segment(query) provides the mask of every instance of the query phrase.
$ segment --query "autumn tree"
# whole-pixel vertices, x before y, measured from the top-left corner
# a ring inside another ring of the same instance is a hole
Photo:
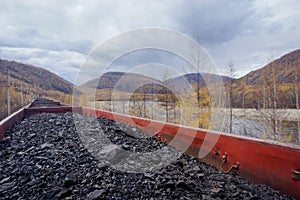
[[[232,133],[233,119],[233,82],[235,75],[235,70],[234,65],[232,60],[227,64],[226,68],[227,68],[228,75],[231,79],[229,80],[228,93],[228,100],[229,116],[229,133]]]
[[[261,102],[257,102],[257,108],[260,114],[260,116],[265,123],[267,131],[265,138],[268,139],[272,139],[280,141],[282,140],[281,125],[282,121],[288,116],[288,112],[282,112],[278,110],[282,104],[278,104],[280,97],[280,88],[283,88],[283,86],[279,86],[277,82],[277,71],[278,65],[270,58],[268,59],[270,67],[268,72],[261,75],[265,77],[263,77],[261,86],[259,89],[261,95],[258,95],[257,98],[262,100]]]
[[[201,97],[200,105],[199,105],[201,109],[201,113],[199,117],[199,128],[201,128],[208,129],[210,125],[211,119],[212,110],[211,107],[210,95],[209,92],[208,87],[204,87],[206,88],[201,89],[199,93],[200,99]]]
[[[197,106],[198,116],[200,119],[201,111],[201,103],[200,86],[200,82],[201,78],[200,69],[201,62],[203,61],[202,55],[199,48],[196,48],[192,55],[192,58],[196,66],[195,67],[197,72],[196,74],[197,76],[196,81],[196,85],[195,90],[196,94]],[[196,37],[197,44],[198,43],[200,43],[200,38],[198,34]],[[199,119],[198,128],[201,128],[202,125],[201,124]]]
[[[299,67],[298,67],[296,63],[295,65],[291,67],[294,68],[295,72],[293,84],[294,88],[295,98],[295,106],[297,110],[298,111],[300,107],[299,106],[299,92],[298,81],[299,83],[298,77],[300,73]],[[297,122],[298,138],[298,142],[300,145],[300,122],[299,115],[297,115]]]
[[[166,122],[169,122],[170,121],[169,116],[169,108],[171,101],[170,103],[169,93],[172,93],[172,91],[169,91],[168,88],[164,87],[160,90],[160,92],[159,101],[163,102],[163,106],[165,107],[165,118]],[[162,77],[162,81],[164,81],[168,79],[169,77],[170,79],[170,75],[167,69],[166,68]]]

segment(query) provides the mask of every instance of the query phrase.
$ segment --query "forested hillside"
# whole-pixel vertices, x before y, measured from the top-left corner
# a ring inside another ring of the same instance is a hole
[[[73,91],[73,84],[54,74],[45,69],[13,61],[4,60],[0,59],[0,93],[1,91],[0,100],[0,119],[3,119],[7,114],[7,106],[8,98],[7,100],[8,88],[8,72],[10,72],[10,80],[11,106],[12,112],[16,111],[24,105],[28,104],[31,100],[37,97],[45,97],[55,99],[66,103],[70,103],[72,91]]]
[[[253,71],[249,73],[243,77],[232,82],[233,95],[232,100],[233,107],[240,108],[278,108],[297,108],[297,95],[299,94],[300,82],[300,50],[297,50],[284,55],[276,60],[271,60],[267,65],[260,69]],[[227,84],[227,88],[229,88],[231,84]]]

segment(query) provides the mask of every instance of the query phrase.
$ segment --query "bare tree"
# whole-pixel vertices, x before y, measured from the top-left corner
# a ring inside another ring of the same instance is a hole
[[[276,135],[278,132],[277,127],[278,129],[277,112],[277,86],[276,82],[277,84],[276,75],[276,67],[273,63],[272,65],[272,69],[273,81],[273,107],[272,109],[273,117],[272,119],[273,131]]]
[[[147,104],[146,106],[147,102],[146,99],[146,95],[145,91],[141,91],[143,92],[142,97],[142,106],[143,116],[144,118],[148,118],[147,111]]]
[[[201,63],[203,60],[203,58],[199,48],[196,47],[195,49],[195,53],[194,51],[191,56],[194,63],[195,63],[196,73],[196,84],[195,89],[194,89],[196,93],[197,105],[197,112],[198,118],[200,118],[201,114],[201,97],[200,90],[201,78],[202,78],[200,73],[200,69]],[[198,34],[196,36],[196,42],[199,43],[200,43],[200,38]],[[198,128],[202,128],[200,127],[202,126],[199,119],[198,121]],[[193,69],[192,65],[191,68]]]
[[[294,83],[293,83],[295,95],[295,101],[297,112],[299,111],[299,94],[298,81],[298,77],[299,71],[296,64],[293,67],[295,71]],[[300,126],[299,113],[297,116],[297,122],[298,138],[298,142],[300,145]]]
[[[165,115],[166,113],[166,122],[169,122],[169,108],[168,93],[168,89],[167,91],[165,87],[165,91],[162,92],[162,94],[164,97]],[[169,77],[170,76],[167,70],[168,69],[166,69],[162,77],[162,80],[167,80]]]
[[[232,60],[230,60],[227,65],[226,68],[227,68],[228,76],[231,78],[229,82],[228,95],[228,99],[229,115],[229,133],[232,133],[233,119],[233,82],[235,75],[235,70],[234,65]]]
[[[154,119],[154,83],[151,83],[151,119]]]
[[[268,60],[270,69],[271,70],[264,73],[268,73],[263,76],[263,87],[261,88],[262,92],[262,97],[263,101],[262,106],[263,109],[260,108],[260,103],[258,103],[258,107],[261,118],[265,121],[268,130],[269,136],[267,136],[268,139],[271,135],[271,139],[274,139],[280,141],[281,139],[281,124],[284,119],[286,119],[289,114],[290,113],[283,113],[278,110],[278,91],[277,78],[276,63],[274,62],[272,57],[271,56]],[[260,98],[260,96],[257,97]]]
[[[10,77],[11,79],[10,74],[10,69],[8,69],[8,83],[7,87],[8,89],[8,93],[7,97],[8,97],[7,101],[8,103],[7,102],[8,106],[8,117],[11,113],[11,82]]]
[[[277,88],[276,71],[276,67],[272,58],[273,57],[269,58],[269,62],[271,66],[271,71],[269,85],[269,97],[268,95],[269,101],[269,107],[270,111],[269,113],[270,127],[272,131],[275,136],[278,134],[278,128],[277,109]]]

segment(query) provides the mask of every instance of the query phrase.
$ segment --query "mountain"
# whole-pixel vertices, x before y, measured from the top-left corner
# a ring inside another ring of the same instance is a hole
[[[107,94],[105,99],[108,99],[112,90],[122,92],[127,92],[127,96],[130,96],[132,92],[151,94],[165,94],[170,92],[167,88],[178,91],[191,92],[190,84],[193,88],[195,92],[198,89],[206,90],[207,83],[212,84],[220,82],[222,80],[225,86],[227,98],[229,93],[229,88],[232,87],[233,94],[231,103],[233,107],[242,108],[270,108],[274,107],[281,108],[295,108],[297,96],[296,94],[299,94],[300,86],[300,50],[296,50],[286,54],[279,58],[272,61],[268,64],[260,69],[253,71],[238,79],[233,79],[229,77],[214,74],[202,73],[201,74],[193,73],[186,74],[176,77],[169,78],[163,82],[143,75],[130,73],[118,72],[109,72],[103,75],[100,80],[94,79],[80,86],[82,87],[89,88],[97,88],[99,96],[105,96],[103,93]],[[147,84],[153,82],[156,84]]]
[[[222,81],[225,83],[230,81],[231,80],[235,80],[231,78],[226,76],[222,76],[214,74],[204,73],[188,73],[190,74],[186,74],[173,78],[171,78],[165,81],[166,85],[167,85],[172,88],[173,87],[180,87],[185,83],[186,85],[190,84],[193,88],[195,90],[198,88],[200,89],[206,87],[207,84],[213,84]],[[199,84],[199,87],[196,85]]]
[[[296,76],[299,81],[300,81],[300,49],[299,49],[297,50],[296,50],[286,54],[279,58],[271,62],[265,66],[257,70],[251,72],[237,80],[236,81],[237,84],[242,85],[240,84],[253,85],[261,85],[265,82],[272,79],[273,82],[274,78],[276,83],[281,85],[284,84],[289,84],[294,83]]]
[[[181,87],[183,82],[187,82],[195,88],[198,81],[201,89],[206,86],[205,80],[209,80],[210,83],[215,83],[221,80],[227,83],[231,78],[224,76],[218,76],[220,75],[202,73],[199,77],[197,73],[192,73],[172,78],[162,81],[149,77],[142,75],[133,73],[115,72],[107,72],[101,76],[99,80],[95,79],[89,81],[81,85],[80,87],[85,88],[96,88],[100,90],[107,89],[114,89],[119,91],[130,92],[137,88],[135,86],[140,86],[145,89],[145,93],[150,93],[150,90],[156,93],[161,93],[165,87],[163,86],[174,87]],[[143,89],[139,88],[140,93]],[[149,83],[154,83],[152,89],[152,85]]]
[[[50,90],[62,92],[67,94],[71,94],[73,90],[73,84],[69,82],[55,74],[45,69],[38,67],[13,61],[4,60],[0,59],[0,72],[2,75],[6,75],[9,68],[10,72],[11,78],[13,78],[23,82],[39,88],[45,90]]]
[[[107,72],[100,77],[100,79],[96,78],[85,83],[81,85],[80,84],[80,88],[96,88],[99,90],[105,90],[109,89],[114,90],[126,92],[133,92],[137,89],[139,89],[137,87],[141,86],[141,87],[148,83],[156,83],[156,85],[160,84],[161,82],[160,81],[153,78],[138,74],[133,73],[117,72]]]
[[[300,49],[291,52],[284,55],[279,58],[272,61],[263,67],[257,70],[253,71],[242,77],[233,81],[232,83],[233,91],[234,107],[267,108],[272,108],[275,106],[278,108],[295,108],[296,102],[296,94],[299,94],[298,88],[300,88]]]
[[[10,71],[10,77],[11,85],[10,89],[11,99],[11,111],[13,112],[25,105],[26,105],[33,99],[39,97],[45,97],[53,99],[70,104],[71,102],[71,95],[73,91],[73,84],[69,82],[55,74],[45,69],[38,67],[30,65],[17,62],[0,59],[0,106],[0,120],[7,115],[7,103],[8,105],[7,96],[8,92],[7,88],[8,82],[8,71]]]

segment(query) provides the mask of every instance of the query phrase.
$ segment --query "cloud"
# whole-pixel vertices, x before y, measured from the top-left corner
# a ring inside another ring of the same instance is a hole
[[[53,51],[41,49],[33,48],[27,48],[5,47],[0,47],[0,54],[2,58],[10,60],[12,58],[17,61],[25,63],[29,63],[36,66],[42,66],[46,68],[52,72],[65,77],[68,81],[73,82],[75,81],[75,77],[78,71],[81,64],[85,60],[85,55],[72,51]]]
[[[183,1],[179,1],[178,4],[171,10],[180,10],[177,15],[176,12],[172,12],[177,22],[178,20],[178,28],[183,31],[195,38],[199,35],[199,41],[207,44],[215,43],[219,43],[226,42],[233,39],[244,31],[246,21],[250,17],[253,12],[250,1],[240,1],[236,0],[230,1],[225,1],[214,0],[210,1],[195,1],[189,4]]]
[[[265,55],[270,53],[276,58],[289,51],[299,47],[300,41],[300,29],[298,23],[300,12],[300,2],[296,0],[281,1],[277,0],[271,1],[266,0],[246,1],[234,0],[230,1],[220,0],[204,0],[198,1],[194,0],[187,2],[183,0],[162,1],[156,0],[151,1],[141,0],[117,1],[118,0],[104,1],[92,0],[87,2],[82,0],[66,1],[53,1],[49,0],[41,1],[34,0],[22,1],[10,1],[0,0],[0,46],[1,52],[0,57],[25,62],[47,68],[70,80],[76,76],[76,70],[85,59],[89,52],[108,39],[125,31],[146,27],[155,27],[171,29],[182,32],[196,39],[198,34],[200,42],[208,52],[217,65],[223,70],[228,60],[232,59],[241,74],[258,67],[266,61]],[[138,60],[133,57],[123,58],[124,63],[119,62],[118,65],[134,65],[145,57],[146,61],[151,54],[143,54]],[[166,64],[165,60],[177,60],[163,54],[159,56],[153,54],[153,59],[157,59],[156,63]],[[118,46],[109,48],[102,60],[108,59],[110,55]],[[135,38],[131,43],[140,43],[139,38]],[[57,68],[58,64],[65,67]],[[260,56],[252,56],[261,53]],[[70,73],[75,75],[66,75]]]

